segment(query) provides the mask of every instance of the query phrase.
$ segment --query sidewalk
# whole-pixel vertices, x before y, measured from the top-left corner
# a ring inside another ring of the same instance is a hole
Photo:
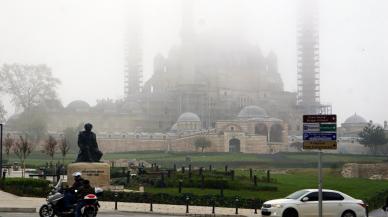
[[[46,202],[45,198],[23,197],[16,196],[2,191],[0,191],[0,212],[23,212],[28,213],[37,212],[40,206]],[[186,215],[186,206],[182,205],[153,204],[153,212],[150,212],[150,204],[140,203],[130,203],[118,202],[118,211],[122,212],[154,214],[162,214],[167,215],[182,216]],[[260,210],[257,210],[258,214],[254,214],[254,209],[238,209],[239,214],[237,216],[235,213],[235,208],[227,208],[215,207],[215,216],[231,216],[235,217],[238,216],[261,217]],[[212,211],[212,207],[196,206],[189,206],[189,215],[202,216],[213,216]],[[100,212],[108,212],[110,213],[115,212],[114,207],[114,202],[108,202],[100,201],[101,209],[100,207]]]

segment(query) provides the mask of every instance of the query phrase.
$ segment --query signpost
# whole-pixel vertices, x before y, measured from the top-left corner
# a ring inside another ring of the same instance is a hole
[[[322,217],[323,210],[322,209],[322,154],[321,149],[337,149],[337,133],[336,135],[337,126],[336,124],[337,120],[336,115],[303,115],[303,149],[315,149],[319,150],[318,163],[318,184],[319,192],[318,190],[319,206],[318,210],[319,212],[319,217]]]

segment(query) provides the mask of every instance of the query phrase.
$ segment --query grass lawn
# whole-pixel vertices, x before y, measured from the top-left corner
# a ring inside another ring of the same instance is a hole
[[[224,196],[237,196],[247,198],[259,198],[263,200],[266,200],[284,197],[295,191],[306,188],[317,188],[317,171],[314,169],[298,169],[296,170],[290,171],[286,174],[272,174],[271,177],[277,180],[276,186],[278,187],[278,191],[260,191],[238,190],[224,190]],[[324,179],[323,184],[324,188],[342,191],[343,192],[355,198],[366,200],[377,193],[388,189],[388,181],[384,181],[363,179],[353,179],[342,178],[331,169],[324,169]],[[191,193],[200,195],[219,194],[221,190],[215,189],[184,188],[183,189],[183,193]],[[160,193],[179,194],[177,188],[165,188],[145,187],[146,192]],[[236,171],[236,175],[249,177],[249,172],[245,170]],[[258,176],[264,176],[264,173],[255,171]]]
[[[211,163],[213,167],[223,168],[226,163],[231,168],[288,168],[312,168],[316,167],[317,161],[317,153],[312,152],[294,153],[260,154],[226,153],[179,153],[150,151],[148,152],[136,152],[108,153],[104,154],[103,159],[107,160],[122,159],[136,159],[156,163],[165,168],[172,167],[174,163],[178,166],[187,165],[186,158],[189,157],[193,166],[199,166],[208,167]],[[370,163],[384,162],[388,159],[387,157],[381,156],[355,155],[331,154],[323,154],[323,166],[327,168],[334,167],[338,167],[347,162]],[[31,153],[26,162],[28,165],[37,166],[42,166],[51,160],[48,156],[41,152],[35,152]],[[77,155],[73,152],[68,154],[65,159],[66,164],[74,161]],[[62,157],[57,153],[54,158],[54,161],[62,161]],[[18,161],[15,155],[11,154],[10,157],[10,162]]]

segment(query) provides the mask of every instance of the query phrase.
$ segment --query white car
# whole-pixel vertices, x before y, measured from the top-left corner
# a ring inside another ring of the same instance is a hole
[[[297,191],[283,199],[278,199],[267,201],[263,204],[261,211],[262,216],[285,217],[315,217],[319,216],[318,211],[318,189],[305,189],[303,190]],[[366,204],[361,200],[355,199],[341,192],[331,190],[323,189],[323,217],[366,217]]]

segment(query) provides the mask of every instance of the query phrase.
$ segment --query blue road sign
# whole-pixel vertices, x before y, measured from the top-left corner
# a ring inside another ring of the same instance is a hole
[[[303,136],[303,140],[307,140],[311,141],[312,140],[327,141],[336,140],[336,133],[324,133],[320,132],[318,133],[304,133]]]

